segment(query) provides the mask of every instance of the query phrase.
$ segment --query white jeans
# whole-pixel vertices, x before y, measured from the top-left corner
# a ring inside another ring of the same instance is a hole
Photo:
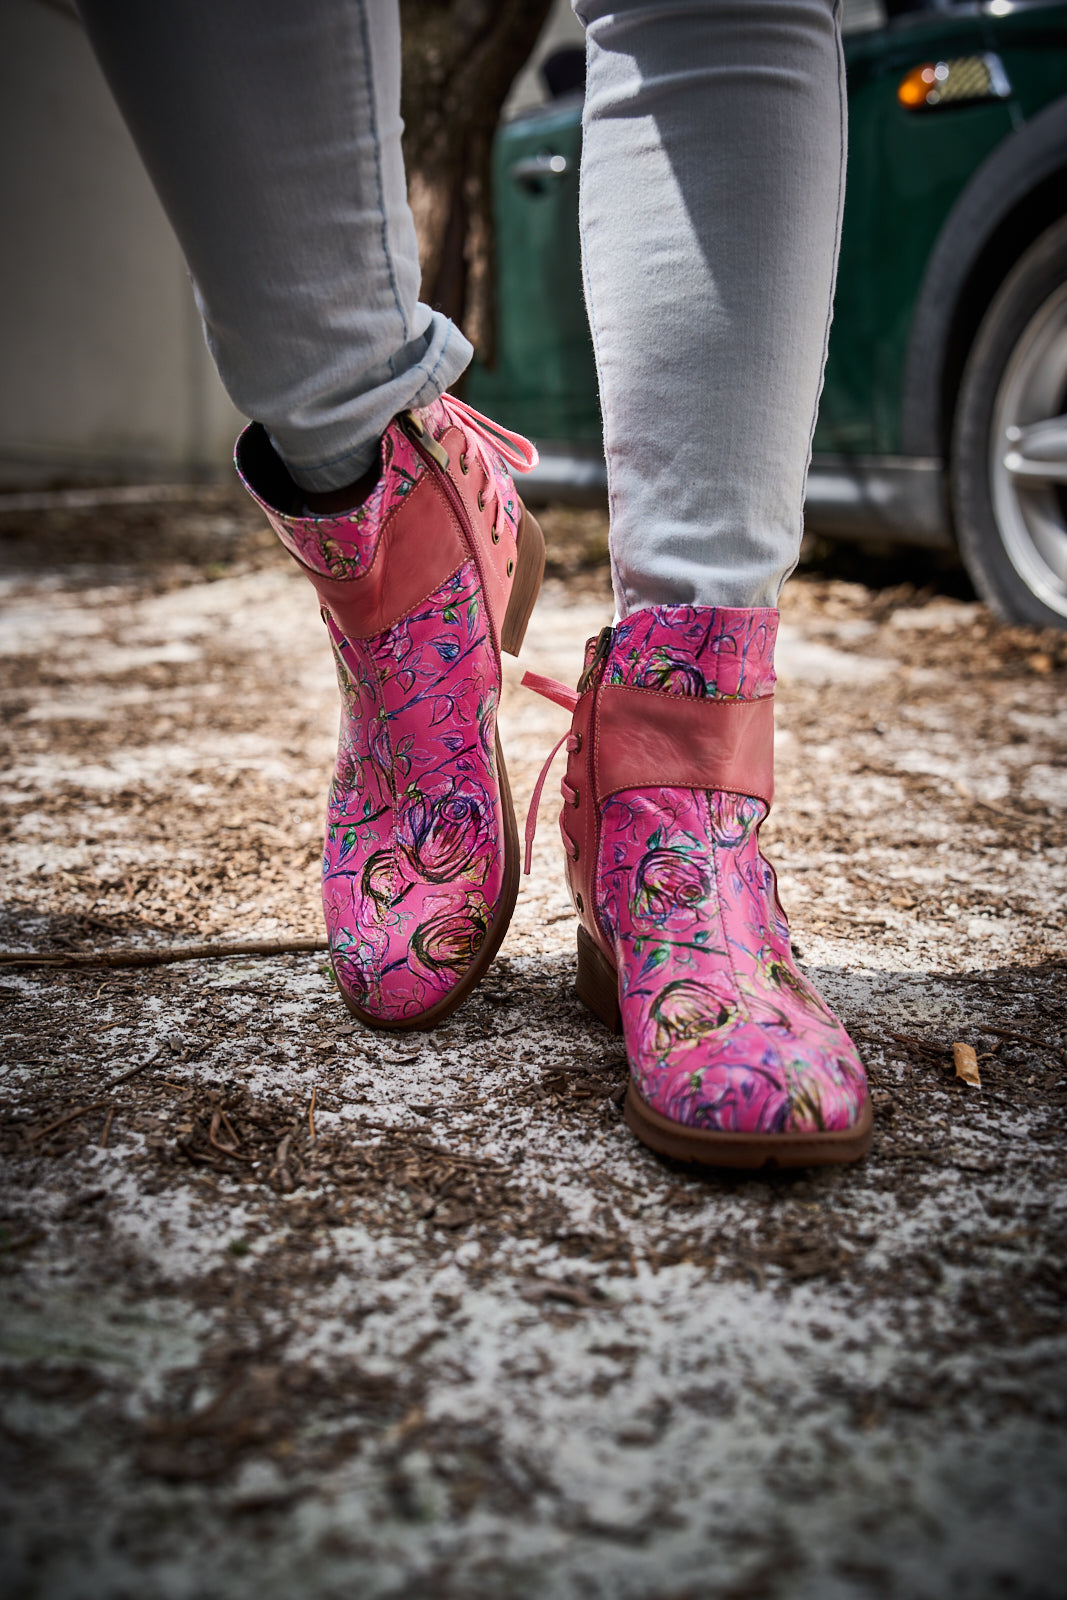
[[[613,574],[620,614],[653,603],[773,605],[798,553],[805,482],[829,326],[843,191],[845,100],[836,0],[573,0],[589,41],[581,211],[586,291],[600,378],[611,505]],[[450,321],[418,301],[418,257],[400,150],[397,0],[156,0],[80,0],[88,32],[186,254],[219,373],[237,406],[264,425],[295,480],[310,491],[343,487],[369,467],[380,435],[399,409],[426,404],[460,377],[471,347]]]

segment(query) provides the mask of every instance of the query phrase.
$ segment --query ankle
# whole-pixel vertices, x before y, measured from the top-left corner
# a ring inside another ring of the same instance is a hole
[[[381,477],[381,458],[376,456],[372,466],[359,478],[350,484],[337,489],[319,492],[302,491],[306,511],[315,516],[342,514],[359,508],[365,501]]]

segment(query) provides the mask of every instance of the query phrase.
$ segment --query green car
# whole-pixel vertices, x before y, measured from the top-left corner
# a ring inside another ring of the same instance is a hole
[[[807,526],[826,534],[958,549],[978,591],[1007,621],[1067,627],[1067,4],[1024,0],[924,4],[846,6],[846,21],[874,20],[846,32],[850,135],[847,196],[834,318],[807,500]],[[533,482],[542,498],[597,498],[605,483],[595,369],[582,296],[577,217],[581,92],[574,89],[500,127],[496,147],[498,350],[494,368],[474,367],[467,392],[473,404],[537,440],[543,457]]]

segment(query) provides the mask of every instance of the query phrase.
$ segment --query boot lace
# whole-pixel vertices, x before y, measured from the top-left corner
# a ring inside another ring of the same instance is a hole
[[[521,435],[487,418],[463,401],[448,393],[440,396],[440,403],[449,421],[461,431],[465,445],[460,456],[460,470],[466,475],[472,450],[482,466],[486,484],[478,493],[479,510],[484,511],[490,505],[494,542],[499,535],[502,479],[501,464],[521,473],[529,472],[537,465],[539,457],[535,446]]]
[[[521,435],[487,418],[465,402],[449,393],[441,395],[441,403],[449,417],[471,441],[486,466],[491,465],[491,458],[485,454],[484,445],[502,458],[511,469],[526,473],[538,464],[539,456],[536,447]]]
[[[554,745],[542,767],[532,794],[525,825],[524,875],[530,875],[538,811],[543,787],[550,768],[561,747],[565,745],[569,754],[580,749],[580,740],[573,730],[568,730]],[[572,713],[578,702],[579,694],[557,680],[527,671],[521,681],[523,685]],[[574,844],[567,832],[561,814],[560,829],[568,853],[574,856]],[[572,802],[576,794],[565,778],[561,782],[561,792],[565,801]]]

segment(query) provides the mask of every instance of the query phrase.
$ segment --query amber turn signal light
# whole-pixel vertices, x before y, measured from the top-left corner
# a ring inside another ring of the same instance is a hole
[[[924,64],[911,70],[900,83],[897,92],[898,102],[907,109],[914,110],[929,104],[931,95],[938,93],[937,64]]]
[[[959,57],[944,61],[923,63],[910,70],[898,85],[897,94],[898,103],[907,110],[914,111],[983,100],[1005,98],[1012,92],[1003,65],[997,55]]]

